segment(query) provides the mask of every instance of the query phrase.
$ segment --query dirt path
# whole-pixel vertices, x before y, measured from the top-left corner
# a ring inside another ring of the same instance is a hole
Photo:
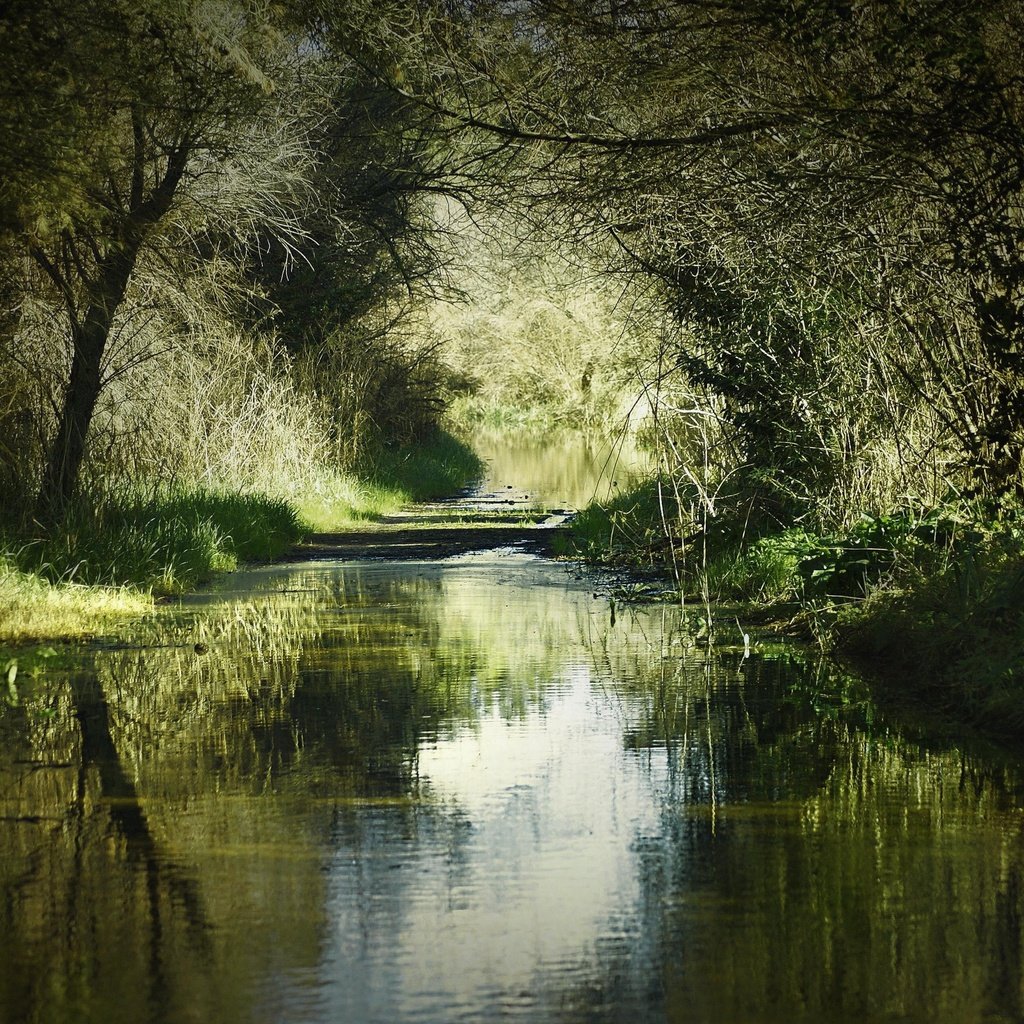
[[[569,510],[539,511],[518,496],[472,495],[446,501],[415,506],[397,516],[386,517],[353,531],[314,534],[293,548],[285,561],[374,559],[401,560],[438,559],[471,552],[510,547],[539,554],[551,554],[555,537],[566,534],[564,524],[570,516]]]

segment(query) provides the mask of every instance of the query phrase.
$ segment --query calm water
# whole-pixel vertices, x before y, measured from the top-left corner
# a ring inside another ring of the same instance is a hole
[[[544,436],[483,429],[474,434],[474,447],[484,460],[487,470],[480,487],[482,493],[509,497],[518,502],[524,500],[537,507],[547,509],[558,508],[581,509],[594,500],[603,500],[627,487],[650,461],[628,438],[619,437],[611,440],[588,439],[571,432],[552,432]]]
[[[616,610],[562,566],[510,551],[438,562],[309,564],[238,574],[145,630],[140,645],[54,658],[0,715],[0,1020],[42,1022],[254,1022],[1017,1021],[1024,1017],[1024,776],[1008,755],[916,740],[880,715],[859,685],[787,650],[707,649],[694,639],[698,617],[663,608]]]

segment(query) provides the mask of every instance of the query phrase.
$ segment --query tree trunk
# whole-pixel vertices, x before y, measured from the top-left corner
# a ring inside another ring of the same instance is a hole
[[[116,313],[124,297],[140,244],[136,242],[118,248],[103,262],[90,296],[87,312],[83,320],[72,325],[73,354],[70,378],[66,389],[57,433],[52,443],[36,505],[35,515],[38,522],[48,526],[60,519],[75,495],[86,450],[87,435],[102,387],[102,361]]]

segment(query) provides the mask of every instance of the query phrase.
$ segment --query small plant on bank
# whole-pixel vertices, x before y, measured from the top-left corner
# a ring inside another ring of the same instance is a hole
[[[652,568],[669,568],[671,564],[671,547],[677,540],[678,504],[674,496],[665,494],[654,479],[639,484],[617,495],[608,502],[595,502],[583,509],[572,521],[569,536],[556,542],[556,552],[563,555],[577,555],[593,561],[640,564]]]

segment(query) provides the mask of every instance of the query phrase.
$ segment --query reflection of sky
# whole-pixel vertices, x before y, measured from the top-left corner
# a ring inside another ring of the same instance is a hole
[[[510,724],[488,707],[472,728],[466,727],[419,753],[419,768],[426,801],[411,820],[407,812],[381,809],[343,830],[343,844],[332,865],[329,915],[334,925],[323,969],[332,1018],[345,1021],[450,1020],[469,1013],[476,1020],[503,1013],[545,1018],[535,1000],[556,974],[560,990],[585,981],[597,947],[636,930],[640,887],[634,848],[636,837],[651,834],[659,828],[649,769],[623,754],[617,705],[592,686],[586,667],[570,666],[552,687],[548,706]]]

